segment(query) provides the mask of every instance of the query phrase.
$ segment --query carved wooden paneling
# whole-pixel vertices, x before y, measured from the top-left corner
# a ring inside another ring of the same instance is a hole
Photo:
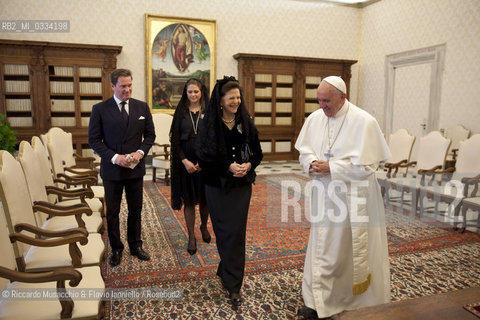
[[[264,55],[239,53],[233,56],[238,62],[238,70],[239,80],[244,91],[244,96],[247,107],[254,120],[259,131],[265,160],[290,160],[298,158],[298,153],[293,147],[306,117],[318,107],[316,95],[316,89],[320,81],[325,77],[332,75],[342,76],[347,86],[347,92],[350,92],[351,65],[357,62],[352,60],[321,59],[313,58]]]

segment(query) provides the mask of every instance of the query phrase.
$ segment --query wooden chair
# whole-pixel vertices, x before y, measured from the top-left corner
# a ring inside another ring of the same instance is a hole
[[[459,149],[460,142],[465,140],[469,138],[471,131],[462,125],[456,125],[445,130],[445,137],[452,140],[452,143],[449,154],[448,153],[447,161],[452,161],[452,163],[455,163],[457,155],[457,153]]]
[[[70,175],[88,175],[97,176],[98,173],[94,170],[95,166],[94,163],[96,158],[90,157],[83,157],[73,151],[73,145],[72,134],[64,131],[63,129],[56,127],[52,127],[47,133],[47,147],[52,163],[52,167],[55,173],[56,174],[65,172]]]
[[[40,139],[36,136],[33,136],[31,145],[36,157],[45,187],[50,191],[47,194],[50,203],[58,203],[61,205],[69,205],[79,203],[87,203],[93,212],[99,212],[103,214],[104,210],[102,201],[99,199],[94,197],[94,193],[90,199],[89,195],[82,193],[78,194],[72,193],[70,189],[65,189],[65,186],[76,186],[75,182],[59,178],[54,179],[49,157],[45,147]],[[96,182],[92,180],[86,184],[93,194],[92,186]]]
[[[57,213],[46,206],[36,205],[32,206],[28,188],[25,177],[19,162],[9,153],[0,149],[0,194],[8,227],[16,258],[19,271],[44,271],[62,267],[70,267],[99,266],[103,258],[105,247],[100,234],[90,234],[83,228],[77,228],[58,231],[44,230],[37,226],[34,212],[41,211],[51,215]],[[90,212],[92,210],[83,208],[82,212]],[[34,237],[29,235],[34,233]]]
[[[387,176],[396,177],[399,168],[401,173],[405,176],[408,172],[408,167],[402,168],[398,167],[402,164],[405,164],[409,162],[416,137],[412,135],[405,129],[399,129],[394,133],[390,135],[389,146],[390,151],[392,156],[387,160],[384,166],[387,172]],[[390,170],[387,169],[394,168],[394,171]]]
[[[480,228],[480,193],[478,192],[479,188],[480,180],[480,175],[471,180],[471,184],[475,184],[474,191],[470,194],[468,198],[464,198],[462,204],[462,213],[464,224],[462,227],[461,231],[465,230],[467,226],[467,210],[477,211],[477,221],[475,226],[477,229]]]
[[[74,153],[72,137],[71,133],[68,133],[57,127],[52,127],[47,133],[47,147],[54,175],[56,177],[67,179],[71,181],[85,181],[85,179],[92,178],[97,179],[99,173],[94,168],[94,163],[95,159],[91,156],[91,167],[87,168],[81,168],[76,165],[76,159],[81,158],[80,156]],[[90,185],[94,194],[95,198],[104,199],[104,188],[100,186],[94,186]],[[83,182],[78,185],[85,186]]]
[[[165,184],[169,184],[170,164],[170,138],[169,133],[173,118],[171,115],[163,113],[156,113],[152,115],[155,128],[156,139],[151,151],[152,151],[152,178],[153,182],[156,182],[157,176],[156,178],[157,169],[161,169],[165,172],[164,179]]]
[[[432,131],[427,135],[419,139],[419,143],[417,155],[417,160],[403,164],[393,165],[392,166],[391,170],[410,167],[410,169],[405,177],[390,178],[388,181],[389,185],[389,191],[394,190],[398,191],[401,195],[400,198],[401,204],[405,203],[404,194],[407,193],[411,193],[412,197],[411,202],[412,212],[416,213],[418,206],[418,199],[420,186],[424,184],[425,175],[424,172],[428,170],[440,169],[444,168],[445,161],[451,142],[451,140],[444,138],[442,134],[438,131]],[[390,199],[388,195],[386,199]]]
[[[91,297],[87,299],[64,299],[60,300],[34,299],[23,300],[5,299],[0,299],[0,319],[11,320],[40,319],[100,319],[102,307],[101,295],[105,288],[99,267],[87,267],[78,269],[64,268],[37,273],[30,273],[19,271],[16,266],[14,249],[10,242],[11,238],[4,215],[0,213],[0,251],[3,257],[0,261],[0,291],[4,292],[13,291],[20,292],[25,291],[32,292],[36,289],[41,294],[47,290],[58,293],[59,296],[74,287],[78,290],[82,289],[86,292],[93,289],[98,293],[100,297]]]
[[[59,216],[55,216],[48,218],[45,214],[37,213],[36,217],[37,221],[37,225],[46,230],[60,230],[79,227],[84,227],[90,233],[102,233],[104,229],[103,220],[99,211],[93,212],[86,202],[82,203],[81,201],[74,203],[70,201],[66,204],[59,201],[49,202],[48,193],[67,196],[73,194],[78,194],[83,193],[85,196],[88,192],[92,198],[94,193],[89,189],[81,190],[67,190],[50,188],[46,188],[43,179],[42,171],[40,164],[32,147],[27,141],[21,141],[19,149],[19,153],[17,159],[21,165],[26,179],[32,205],[39,204],[57,211],[60,213],[75,208],[87,208],[91,211],[88,216],[79,214],[77,215]]]
[[[389,148],[392,156],[386,161],[382,168],[376,171],[377,179],[382,189],[382,195],[386,196],[388,194],[387,190],[389,186],[388,179],[392,177],[395,178],[399,170],[399,165],[408,163],[410,160],[411,154],[416,137],[412,135],[405,129],[400,129],[390,135],[389,144]],[[400,169],[401,173],[405,176],[408,171],[408,167]],[[391,168],[395,168],[393,173]]]
[[[83,156],[89,158],[93,158],[94,160],[93,164],[94,168],[97,172],[100,172],[101,158],[93,149],[84,149],[83,151],[82,149],[83,155]]]
[[[434,201],[434,212],[437,216],[438,212],[439,203],[446,203],[449,205],[445,214],[454,217],[454,225],[456,226],[462,204],[465,198],[469,196],[469,185],[475,184],[475,177],[480,175],[480,138],[480,134],[476,134],[467,140],[459,142],[459,147],[458,156],[455,168],[448,168],[444,170],[437,170],[425,171],[425,175],[431,177],[426,185],[420,187],[420,212],[422,216],[425,211],[424,198],[431,199]],[[462,231],[465,230],[465,215],[462,215],[463,224]],[[475,196],[475,189],[472,194]]]

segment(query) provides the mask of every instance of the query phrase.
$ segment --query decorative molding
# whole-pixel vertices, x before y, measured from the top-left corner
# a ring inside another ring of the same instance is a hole
[[[427,132],[438,129],[439,123],[439,111],[441,92],[442,77],[445,59],[446,45],[443,44],[389,55],[386,56],[385,73],[386,82],[385,89],[385,115],[384,119],[385,129],[385,134],[387,137],[392,133],[393,121],[393,113],[395,81],[395,73],[398,68],[421,64],[430,64],[431,69],[429,102],[427,126]]]

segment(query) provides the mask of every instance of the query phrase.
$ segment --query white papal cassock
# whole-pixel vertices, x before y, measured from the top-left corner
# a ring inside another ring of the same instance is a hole
[[[347,101],[330,121],[321,108],[308,117],[300,133],[295,146],[300,153],[300,163],[308,174],[310,163],[315,160],[328,161],[326,154],[331,146],[329,163],[330,175],[320,178],[312,176],[312,190],[310,211],[311,229],[305,261],[302,288],[302,293],[305,305],[316,310],[319,317],[327,317],[345,311],[388,302],[390,298],[390,276],[385,218],[385,212],[379,185],[374,174],[380,161],[388,159],[390,152],[377,122],[371,115]]]

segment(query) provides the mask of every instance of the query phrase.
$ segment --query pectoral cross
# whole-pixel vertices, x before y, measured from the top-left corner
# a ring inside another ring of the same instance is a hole
[[[324,155],[327,159],[327,161],[329,161],[331,157],[332,159],[333,155],[331,152],[331,149],[329,148],[327,152],[324,153]]]

